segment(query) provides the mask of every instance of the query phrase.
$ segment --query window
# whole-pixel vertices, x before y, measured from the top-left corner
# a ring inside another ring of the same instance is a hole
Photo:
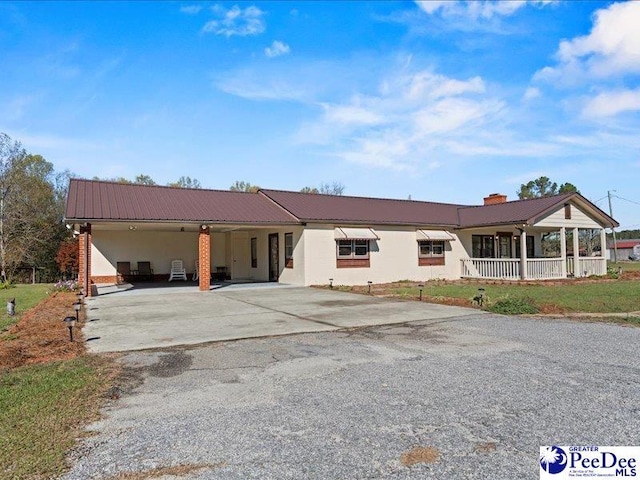
[[[571,219],[571,204],[568,203],[564,205],[564,209],[565,219]]]
[[[369,240],[361,239],[342,239],[337,241],[337,268],[363,267],[370,267],[369,252]]]
[[[258,238],[255,237],[251,238],[251,243],[250,247],[251,251],[251,268],[257,268],[257,239]]]
[[[472,235],[472,254],[473,258],[494,258],[495,254],[495,246],[494,239],[493,235]]]
[[[338,240],[338,258],[369,258],[369,240]]]
[[[419,264],[420,266],[431,265],[445,265],[445,248],[444,241],[440,240],[436,241],[430,240],[420,240],[418,243],[418,252]]]
[[[293,233],[285,233],[284,239],[285,247],[285,268],[293,268]]]
[[[526,246],[527,258],[534,258],[535,254],[534,237],[528,235],[526,238]],[[516,236],[515,239],[516,240],[515,245],[515,257],[520,259],[520,237]]]

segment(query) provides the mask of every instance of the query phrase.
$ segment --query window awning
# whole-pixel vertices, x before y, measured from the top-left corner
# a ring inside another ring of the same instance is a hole
[[[373,229],[369,228],[358,228],[336,227],[334,231],[336,240],[378,240],[379,238]]]
[[[420,230],[420,229],[416,231],[417,236],[417,240],[431,240],[450,241],[454,241],[455,237],[447,231],[443,230]]]

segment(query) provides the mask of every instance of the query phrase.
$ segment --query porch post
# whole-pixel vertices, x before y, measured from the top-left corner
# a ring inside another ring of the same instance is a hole
[[[573,228],[573,236],[574,268],[574,277],[581,277],[582,275],[580,270],[579,259],[579,238],[578,227]]]
[[[210,249],[211,249],[210,231],[209,227],[202,225],[199,230],[198,254],[199,266],[199,291],[210,291],[211,261]]]
[[[604,228],[603,227],[600,231],[601,254],[602,258],[606,260],[606,248],[607,250],[606,241],[606,232]]]
[[[91,224],[87,223],[86,225],[80,226],[79,247],[79,271],[78,282],[86,297],[92,297],[91,280],[91,246],[92,242],[91,233]]]
[[[563,278],[567,278],[567,261],[566,238],[566,227],[560,227],[560,254],[562,262],[561,265],[561,274]]]
[[[526,237],[526,232],[523,228],[520,235],[520,276],[522,280],[527,280],[527,260],[526,241],[527,235]]]

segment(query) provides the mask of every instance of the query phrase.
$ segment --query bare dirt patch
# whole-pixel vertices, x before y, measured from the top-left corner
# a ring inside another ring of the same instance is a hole
[[[477,443],[474,447],[474,451],[478,453],[490,453],[495,452],[497,448],[497,444],[494,442],[480,442],[482,443]]]
[[[165,476],[172,476],[181,477],[207,469],[219,468],[225,466],[227,462],[221,462],[214,464],[201,464],[183,465],[168,467],[160,467],[150,470],[139,472],[135,472],[121,473],[116,476],[107,478],[107,480],[144,480],[158,478]]]
[[[81,332],[81,328],[85,321],[85,312],[81,310],[79,321],[73,329],[74,341],[69,341],[69,332],[63,322],[64,317],[75,315],[72,305],[77,299],[75,293],[67,292],[59,292],[52,295],[24,314],[18,323],[11,326],[8,331],[0,336],[0,370],[15,368],[25,365],[45,363],[57,360],[68,360],[83,355],[85,351],[84,338]]]
[[[402,454],[400,458],[401,463],[406,466],[411,466],[417,464],[432,464],[437,462],[440,457],[440,452],[436,448],[429,446],[424,447],[416,447]]]

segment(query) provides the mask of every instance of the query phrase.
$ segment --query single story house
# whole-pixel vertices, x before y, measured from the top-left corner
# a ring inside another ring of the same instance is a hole
[[[281,282],[299,285],[329,284],[346,285],[412,280],[475,278],[516,280],[521,279],[552,279],[606,274],[606,259],[602,256],[580,257],[579,238],[581,230],[597,232],[601,245],[606,244],[605,229],[617,226],[617,222],[580,194],[573,193],[527,200],[507,201],[506,195],[492,194],[485,198],[483,204],[473,206],[419,201],[327,195],[262,189],[255,193],[140,185],[78,179],[71,179],[66,208],[66,223],[80,235],[80,281],[87,293],[91,295],[91,284],[114,284],[123,280],[122,264],[134,269],[144,266],[155,280],[169,278],[172,260],[182,260],[190,279],[197,269],[200,290],[209,291],[211,277]],[[555,238],[557,250],[551,257],[543,248],[543,238]],[[578,252],[578,258],[568,255],[567,251]]]

